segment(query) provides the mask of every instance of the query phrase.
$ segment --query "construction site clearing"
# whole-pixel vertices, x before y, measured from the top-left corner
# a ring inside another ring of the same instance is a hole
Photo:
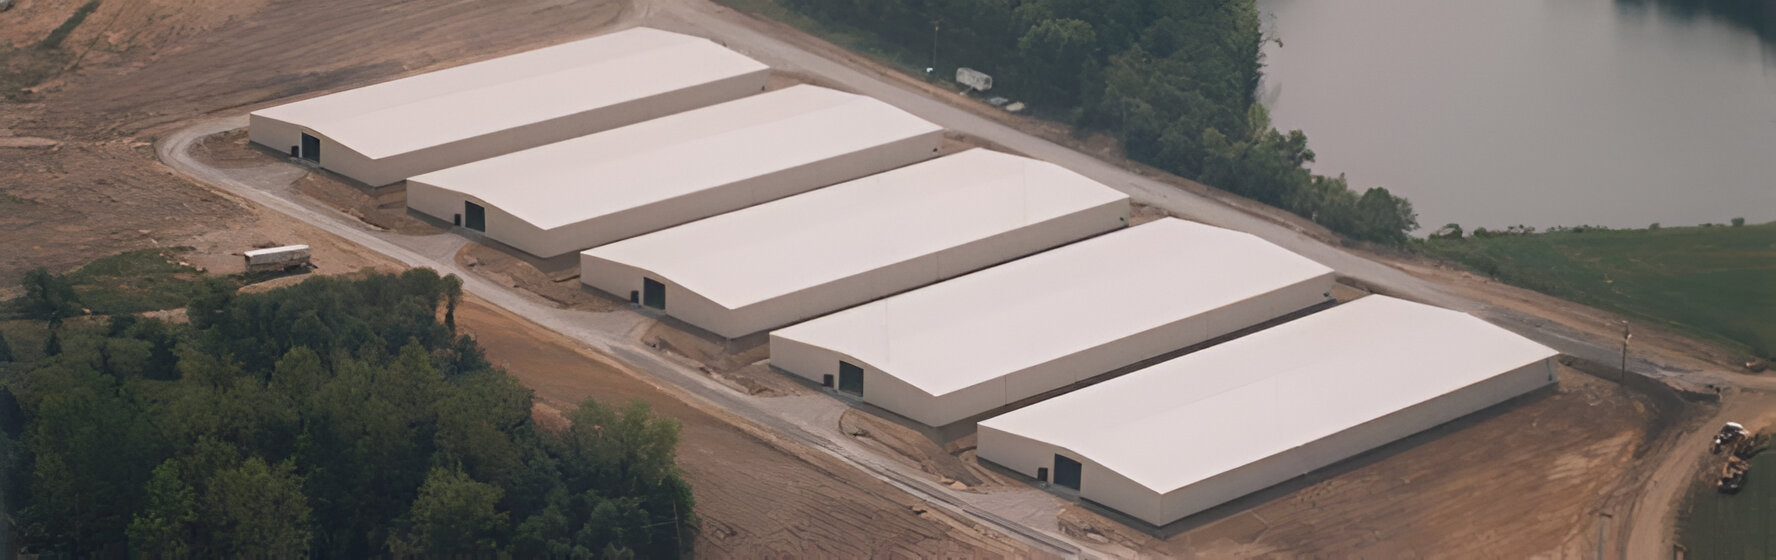
[[[1702,419],[1710,405],[1685,401],[1686,396],[1657,384],[1623,387],[1607,366],[1562,358],[1556,386],[1490,408],[1172,524],[1154,528],[1097,505],[1052,494],[1007,471],[976,460],[971,421],[936,430],[862,403],[848,404],[829,426],[864,448],[917,471],[953,490],[1051,515],[1057,531],[1119,555],[1157,555],[1187,557],[1258,557],[1274,555],[1422,555],[1433,551],[1471,554],[1572,555],[1597,547],[1599,517],[1585,513],[1629,506],[1641,476],[1655,466],[1644,459],[1673,444],[1678,432]],[[735,393],[758,399],[847,399],[769,366],[765,332],[738,339],[726,339],[581,285],[571,260],[541,259],[493,242],[467,242],[457,254],[457,264],[554,307],[599,314],[645,313],[635,340],[665,358],[698,371]],[[604,390],[567,373],[575,367],[555,363],[542,372],[521,372],[515,360],[500,364],[538,391],[538,400],[557,408],[573,401],[547,397],[548,392],[590,394]],[[360,211],[371,197],[365,188],[312,171],[298,182],[329,183],[331,191],[347,193],[317,202]],[[241,145],[215,151],[263,158],[263,164],[277,165],[282,156],[246,146],[241,134],[223,134],[210,141]],[[415,220],[396,194],[385,193],[374,209],[391,218]],[[1339,282],[1333,289],[1334,300],[1349,301],[1369,293],[1361,287]],[[1135,205],[1129,223],[1137,225],[1166,216],[1156,208]],[[966,141],[951,138],[946,153],[968,148]],[[1094,384],[1134,368],[1127,368],[1085,382]],[[492,355],[500,342],[481,339]]]
[[[80,67],[34,88],[0,114],[0,179],[6,184],[0,221],[15,248],[0,265],[9,276],[36,265],[64,271],[91,258],[90,249],[190,246],[189,261],[216,273],[238,270],[244,247],[308,243],[316,274],[348,273],[366,267],[397,271],[404,265],[309,224],[194,184],[155,161],[155,140],[215,110],[263,106],[299,92],[365,84],[401,74],[568,40],[617,22],[628,7],[616,2],[537,2],[386,5],[150,0],[101,5],[91,19],[112,24],[78,28],[68,42],[97,45]],[[1414,556],[1487,557],[1573,556],[1617,546],[1617,524],[1670,463],[1687,463],[1716,425],[1715,392],[1680,392],[1602,364],[1563,359],[1557,386],[1499,405],[1153,532],[1134,530],[1102,508],[1060,499],[975,460],[971,434],[939,433],[865,406],[845,406],[825,424],[850,442],[981,501],[1033,505],[1031,517],[1049,516],[1055,529],[1107,555],[1385,557]],[[806,556],[1041,557],[1044,553],[747,421],[701,407],[664,384],[525,319],[471,299],[461,318],[495,361],[536,391],[538,421],[560,426],[558,411],[594,393],[608,399],[640,398],[686,423],[679,460],[693,486],[704,523],[697,551],[709,557]],[[282,187],[363,222],[368,229],[421,238],[445,230],[406,213],[402,189],[363,189],[283,163],[282,156],[247,146],[243,129],[205,139],[198,160]],[[768,368],[760,340],[717,340],[668,320],[643,315],[630,335],[662,357],[684,363],[745,398],[782,403],[838,398]],[[500,247],[468,242],[457,255],[467,269],[550,305],[601,315],[630,313],[628,303],[580,289],[573,277]],[[1595,311],[1404,258],[1396,266],[1505,307],[1536,309],[1583,331]],[[81,4],[79,0],[38,0],[44,17],[18,21],[17,37],[40,37]],[[1636,343],[1671,363],[1720,362],[1689,351],[1684,340],[1637,333]],[[355,49],[291,48],[316,28],[339,29],[332,44],[353,44]],[[1164,214],[1150,207],[1136,207],[1134,223]],[[1348,282],[1334,289],[1346,299],[1365,290]],[[823,54],[868,68],[858,57],[834,50]],[[945,143],[972,141],[951,132]]]

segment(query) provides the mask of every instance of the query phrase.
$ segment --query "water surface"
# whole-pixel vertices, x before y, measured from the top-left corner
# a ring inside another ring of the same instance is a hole
[[[1304,129],[1317,156],[1316,173],[1347,175],[1354,187],[1383,186],[1412,200],[1425,232],[1451,222],[1474,226],[1598,224],[1619,227],[1721,223],[1740,216],[1754,223],[1776,220],[1776,47],[1759,39],[1756,24],[1715,14],[1678,12],[1639,1],[1570,0],[1258,0],[1268,33],[1282,42],[1266,45],[1266,77],[1260,94],[1279,129]]]

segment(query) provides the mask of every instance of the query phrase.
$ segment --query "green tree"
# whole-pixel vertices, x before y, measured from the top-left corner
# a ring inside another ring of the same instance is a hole
[[[79,301],[72,284],[65,276],[50,273],[46,268],[40,267],[26,272],[23,284],[26,292],[20,310],[29,318],[48,321],[53,325],[59,324],[62,319],[80,314]]]
[[[397,556],[429,554],[439,556],[468,556],[491,553],[499,548],[502,529],[508,525],[509,513],[497,510],[505,491],[496,486],[476,481],[458,468],[434,468],[428,475],[410,509],[399,524],[402,528],[389,538],[388,549]]]
[[[1063,107],[1073,107],[1082,104],[1084,85],[1097,83],[1095,72],[1097,65],[1092,56],[1098,39],[1091,24],[1077,19],[1046,19],[1029,29],[1019,40],[1017,46],[1022,69],[1031,99]]]
[[[30,484],[17,520],[22,543],[29,552],[72,557],[115,554],[126,546],[144,557],[369,557],[395,553],[467,551],[474,555],[668,557],[681,555],[695,525],[690,492],[672,462],[677,426],[642,409],[587,412],[578,435],[543,433],[531,420],[531,392],[489,365],[471,337],[452,334],[438,319],[461,284],[426,270],[394,275],[369,273],[358,279],[318,278],[281,290],[241,295],[222,285],[194,304],[191,325],[123,319],[104,326],[70,323],[56,329],[62,355],[39,361],[0,393],[0,427],[20,435],[22,454],[0,437],[0,468]]]
[[[191,545],[196,539],[195,530],[198,520],[198,505],[196,491],[182,479],[176,461],[169,460],[155,468],[147,486],[147,506],[143,511],[135,515],[127,530],[132,547],[150,557],[171,558],[186,558],[194,554]]]
[[[238,467],[216,472],[203,499],[206,522],[214,526],[217,550],[222,556],[261,558],[288,558],[306,555],[312,535],[309,526],[310,507],[301,489],[302,481],[294,472],[293,463],[285,462],[273,467],[257,456],[250,458]]]
[[[1407,233],[1418,228],[1417,217],[1409,201],[1402,198],[1393,196],[1384,188],[1377,187],[1366,190],[1356,203],[1356,216],[1357,222],[1354,235],[1359,238],[1394,244],[1401,244],[1405,242]]]
[[[44,347],[42,352],[45,357],[51,357],[60,355],[63,351],[63,346],[60,338],[59,329],[53,327],[48,330],[48,335],[45,340]]]

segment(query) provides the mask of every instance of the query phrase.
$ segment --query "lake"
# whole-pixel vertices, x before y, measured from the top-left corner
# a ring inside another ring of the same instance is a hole
[[[1776,32],[1776,1],[1766,2],[1761,15],[1715,14],[1682,9],[1683,0],[1289,0],[1257,0],[1267,34],[1265,79],[1259,93],[1278,129],[1303,129],[1318,157],[1312,169],[1321,174],[1346,174],[1353,188],[1381,186],[1410,199],[1419,213],[1420,236],[1453,221],[1467,228],[1593,224],[1620,227],[1722,223],[1739,216],[1755,224],[1776,219],[1776,48],[1769,40]]]

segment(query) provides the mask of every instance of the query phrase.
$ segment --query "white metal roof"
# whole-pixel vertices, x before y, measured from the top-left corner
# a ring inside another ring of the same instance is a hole
[[[943,130],[938,126],[875,99],[814,86],[800,85],[421,175],[412,180],[473,196],[541,229],[551,229],[619,211]]]
[[[1326,437],[1517,368],[1557,355],[1556,351],[1466,314],[1382,296],[1370,296],[984,421],[981,425],[1069,449],[1159,493],[1168,492]]]
[[[633,29],[377,84],[256,111],[258,115],[306,126],[374,160],[537,122],[553,119],[768,69],[765,65],[702,38],[647,28]]]
[[[1124,194],[1052,163],[986,150],[975,149],[588,250],[585,254],[652,271],[727,308],[735,309],[1110,203],[1129,198]]]
[[[825,348],[857,358],[932,395],[942,395],[1332,272],[1327,267],[1248,234],[1168,217],[1087,240],[775,331],[773,335]]]
[[[291,245],[260,249],[250,250],[243,253],[243,256],[250,258],[267,255],[291,252],[307,251],[311,248],[307,245],[298,244],[300,245]]]

